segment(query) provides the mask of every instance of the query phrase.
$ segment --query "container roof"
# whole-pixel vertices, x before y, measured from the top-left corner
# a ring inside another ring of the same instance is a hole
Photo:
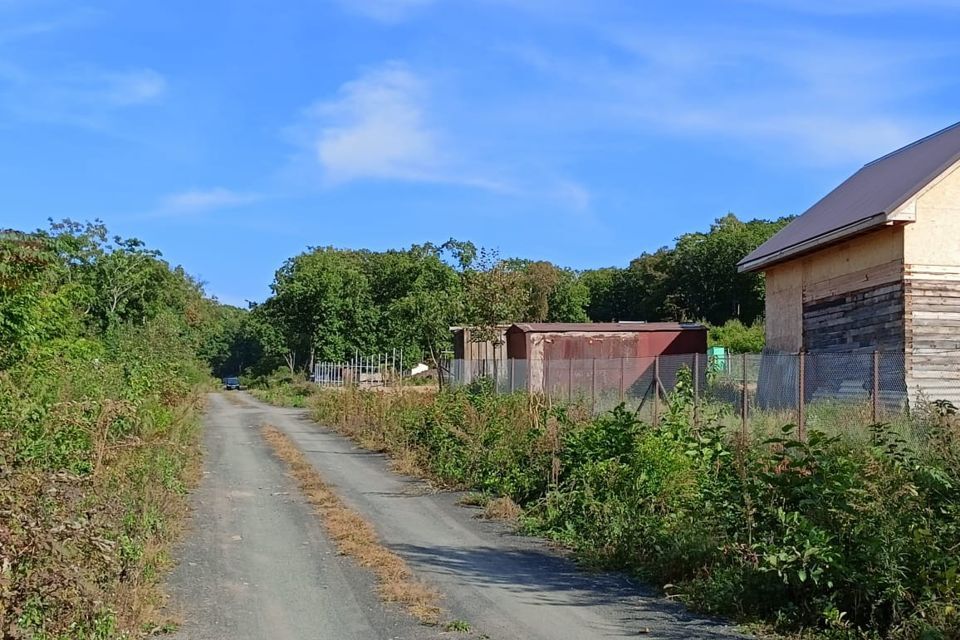
[[[755,271],[791,258],[797,255],[889,223],[888,216],[892,214],[938,176],[960,160],[960,122],[869,163],[738,263],[740,271]]]
[[[527,333],[593,332],[598,333],[625,333],[668,331],[674,332],[688,330],[705,330],[704,325],[694,324],[663,322],[651,323],[629,322],[627,323],[518,323],[511,326],[510,330],[517,330]]]

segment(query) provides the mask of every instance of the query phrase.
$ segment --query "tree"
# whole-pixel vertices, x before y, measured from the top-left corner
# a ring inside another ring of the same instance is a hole
[[[623,314],[624,298],[622,294],[622,287],[623,269],[615,267],[609,267],[584,271],[579,278],[580,284],[588,289],[589,301],[585,311],[589,319],[598,322],[609,322],[625,318]]]
[[[462,318],[464,303],[461,279],[453,267],[442,260],[443,250],[429,244],[416,245],[405,251],[390,251],[380,254],[368,254],[366,261],[368,277],[371,281],[375,304],[381,309],[381,322],[378,343],[384,351],[401,350],[411,359],[423,359],[436,364],[450,341],[449,327]]]
[[[476,329],[471,333],[478,342],[492,340],[498,335],[497,326],[506,322],[522,321],[528,308],[529,293],[522,273],[507,261],[501,260],[498,253],[494,250],[482,249],[473,264],[463,272],[463,277],[465,296],[465,320]]]
[[[376,349],[376,330],[379,313],[374,304],[369,281],[362,267],[362,257],[360,253],[327,248],[314,248],[287,261],[276,274],[273,288],[271,315],[278,320],[288,353],[286,357],[290,368],[309,367],[315,357],[330,360],[346,359],[357,350],[367,354]]]
[[[691,233],[680,236],[674,251],[671,280],[675,287],[673,300],[683,319],[694,320],[704,319],[713,324],[721,324],[730,318],[738,318],[748,324],[763,316],[764,308],[764,287],[762,275],[753,273],[739,273],[736,267],[738,262],[787,223],[787,218],[772,222],[757,220],[743,223],[732,213],[716,220],[708,233]]]

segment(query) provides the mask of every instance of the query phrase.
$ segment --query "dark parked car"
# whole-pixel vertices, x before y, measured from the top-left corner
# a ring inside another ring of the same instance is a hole
[[[224,387],[227,390],[241,390],[241,384],[239,378],[235,377],[227,377],[223,379]]]

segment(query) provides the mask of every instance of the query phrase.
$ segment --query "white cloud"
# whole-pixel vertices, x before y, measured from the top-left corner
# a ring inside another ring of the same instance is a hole
[[[528,166],[501,147],[490,150],[489,140],[474,120],[469,127],[442,127],[443,117],[432,109],[430,84],[403,63],[391,62],[369,71],[340,87],[335,98],[316,103],[306,111],[305,122],[293,130],[295,142],[306,150],[308,166],[319,166],[325,186],[335,186],[358,180],[386,180],[449,185],[476,189],[514,198],[530,198],[558,202],[575,211],[590,209],[590,195],[586,187],[571,180],[560,178],[538,166]],[[492,160],[480,160],[492,155],[498,156]]]
[[[220,187],[207,189],[193,189],[168,195],[162,199],[159,212],[163,214],[181,214],[200,213],[213,210],[233,208],[249,204],[261,199],[257,194],[249,193],[243,193]]]
[[[582,184],[568,180],[561,180],[554,191],[554,196],[556,200],[570,208],[577,211],[588,211],[591,207],[592,196],[588,189]]]
[[[307,141],[329,184],[367,178],[425,181],[445,181],[451,178],[446,173],[452,161],[441,149],[440,134],[428,124],[425,110],[426,84],[403,64],[390,63],[343,85],[334,100],[317,103],[308,110],[309,128]]]
[[[404,19],[414,12],[438,1],[439,0],[341,0],[341,5],[348,10],[382,22],[397,22]]]

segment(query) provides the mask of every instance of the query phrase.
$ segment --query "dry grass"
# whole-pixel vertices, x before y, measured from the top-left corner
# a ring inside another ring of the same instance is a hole
[[[502,520],[512,522],[518,521],[522,513],[522,509],[510,497],[498,497],[488,501],[484,510],[483,516],[488,519]]]
[[[438,624],[441,609],[438,604],[440,596],[437,592],[416,579],[405,561],[381,544],[373,527],[357,513],[346,506],[326,484],[320,475],[291,440],[277,428],[267,425],[262,428],[262,435],[280,458],[288,464],[304,495],[320,517],[328,533],[336,545],[340,553],[351,557],[361,566],[369,568],[377,578],[380,597],[385,601],[398,603],[403,606],[417,619],[426,624]]]
[[[485,507],[489,501],[489,498],[484,494],[476,492],[469,492],[459,498],[457,504],[468,507]]]
[[[411,451],[406,449],[398,451],[390,457],[389,464],[391,471],[398,474],[415,477],[424,477],[428,476],[428,472],[420,463],[416,455]]]

